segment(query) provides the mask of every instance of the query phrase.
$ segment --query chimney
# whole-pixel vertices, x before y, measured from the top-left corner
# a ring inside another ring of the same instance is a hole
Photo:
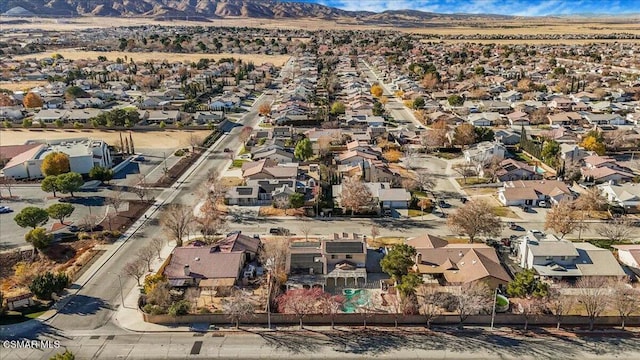
[[[186,276],[190,276],[190,266],[187,264],[185,264],[184,267],[184,275]]]
[[[420,264],[422,260],[422,255],[421,253],[417,253],[415,258],[415,262],[416,264]]]

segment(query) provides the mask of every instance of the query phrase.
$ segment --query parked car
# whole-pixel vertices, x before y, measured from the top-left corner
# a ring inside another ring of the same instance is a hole
[[[465,197],[463,197],[459,200],[464,204],[469,200]]]
[[[134,161],[143,162],[145,161],[145,158],[143,156],[139,155],[137,156],[133,159]]]
[[[539,201],[538,206],[542,208],[544,208],[548,207],[547,202],[545,201]]]
[[[224,148],[223,152],[224,151],[226,153],[228,153],[232,151],[228,148]]]
[[[0,206],[0,213],[9,213],[13,212],[13,209],[10,208],[5,206]]]
[[[270,234],[274,235],[285,236],[290,235],[290,231],[288,229],[281,227],[277,227],[279,228],[271,228],[269,232]]]
[[[442,208],[447,208],[451,207],[451,205],[447,203],[447,202],[443,200],[439,200],[438,202],[438,206]]]
[[[75,225],[72,225],[68,227],[68,230],[73,233],[81,231],[79,227]]]

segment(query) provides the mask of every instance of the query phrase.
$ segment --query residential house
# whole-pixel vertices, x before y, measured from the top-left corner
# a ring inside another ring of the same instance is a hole
[[[261,179],[296,179],[298,176],[298,163],[292,163],[284,164],[282,163],[278,164],[271,160],[263,159],[263,160],[244,163],[242,167],[242,172],[243,178],[252,180]]]
[[[548,120],[550,125],[555,126],[567,126],[576,124],[582,119],[581,115],[575,112],[558,112],[560,113],[555,113],[547,115]]]
[[[389,183],[377,183],[365,182],[364,184],[369,190],[375,203],[377,208],[393,210],[394,209],[404,209],[408,208],[411,197],[410,193],[404,189],[392,189]],[[333,185],[332,189],[334,198],[337,204],[340,204],[340,201],[343,187],[341,185]]]
[[[554,235],[535,234],[530,232],[520,240],[517,251],[518,260],[520,267],[534,270],[537,275],[543,278],[551,280],[575,280],[585,276],[611,277],[617,279],[625,278],[625,273],[609,250],[597,247],[589,243],[583,242],[576,242],[560,239]]]
[[[33,120],[39,123],[44,123],[49,124],[53,123],[58,120],[64,121],[66,118],[67,110],[59,109],[43,109],[34,115]]]
[[[519,133],[509,129],[499,129],[495,131],[495,139],[506,146],[519,144],[521,140],[521,136]]]
[[[529,115],[526,113],[522,111],[516,111],[506,115],[508,120],[511,125],[529,125],[530,123]]]
[[[95,118],[103,112],[103,111],[99,109],[87,108],[88,109],[76,110],[68,110],[65,116],[65,120],[70,123],[76,123],[76,122],[85,124],[89,122],[90,120]]]
[[[141,118],[147,123],[154,124],[160,124],[162,121],[166,124],[172,124],[180,120],[181,116],[180,111],[174,110],[147,110]]]
[[[479,164],[484,164],[493,159],[504,159],[507,152],[506,148],[501,143],[495,142],[484,141],[470,146],[463,152],[465,159],[466,163]]]
[[[475,126],[492,126],[498,123],[501,119],[501,115],[496,112],[485,112],[481,113],[472,113],[467,116],[467,121]]]
[[[283,163],[291,163],[294,159],[294,155],[290,152],[280,149],[274,148],[269,150],[261,151],[253,153],[252,159],[255,161],[259,161],[264,159],[268,159],[272,161],[272,162],[276,164]]]
[[[199,247],[191,246],[189,247],[176,247],[172,252],[167,261],[167,265],[163,270],[163,274],[167,279],[172,287],[179,287],[200,286],[204,280],[215,280],[217,286],[224,285],[231,286],[235,285],[241,274],[247,259],[247,254],[243,251],[222,252],[219,246],[205,246]]]
[[[623,116],[614,113],[610,114],[604,114],[584,113],[584,117],[590,124],[597,125],[626,125],[626,120]]]
[[[593,154],[593,151],[588,151],[578,146],[579,145],[564,143],[560,143],[560,158],[565,161],[568,165],[573,163],[574,164],[579,163],[583,159]]]
[[[573,101],[570,99],[564,97],[556,96],[548,103],[548,107],[552,109],[565,111],[570,110],[572,105],[573,105]]]
[[[634,177],[633,171],[621,165],[613,158],[605,156],[592,155],[582,159],[586,166],[580,169],[584,178],[597,183],[610,182],[617,183],[631,181]]]
[[[367,283],[367,250],[365,238],[359,235],[343,233],[344,234],[334,234],[332,238],[323,239],[319,242],[290,242],[286,266],[289,276],[286,284],[287,288],[318,285],[324,288],[358,287],[363,286]]]
[[[495,175],[498,180],[503,182],[517,180],[529,180],[542,179],[542,175],[536,166],[532,166],[517,160],[511,159],[504,159],[499,164],[499,168],[496,170]],[[480,176],[485,176],[485,169],[481,169]]]
[[[501,264],[494,248],[483,244],[450,244],[445,240],[432,235],[425,235],[405,240],[406,244],[415,248],[417,253],[413,270],[423,276],[423,282],[427,284],[434,283],[446,286],[455,286],[477,281],[483,282],[491,288],[505,285],[512,280]]]
[[[640,244],[633,244],[631,245],[613,245],[612,247],[617,250],[617,255],[620,262],[625,265],[631,268],[636,274],[640,275]]]
[[[612,205],[618,206],[631,211],[636,211],[640,205],[640,185],[633,183],[616,184],[610,183],[605,183],[597,186]]]
[[[550,202],[556,204],[564,199],[572,199],[572,194],[569,188],[564,182],[555,180],[519,180],[515,181],[505,181],[502,188],[498,189],[498,198],[501,203],[506,206],[520,206],[525,205],[529,206],[538,205],[540,201]]]

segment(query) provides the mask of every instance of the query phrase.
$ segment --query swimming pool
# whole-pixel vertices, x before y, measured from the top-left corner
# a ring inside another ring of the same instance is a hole
[[[345,313],[355,313],[359,307],[366,305],[369,301],[369,294],[367,290],[363,289],[344,289],[343,294],[345,298],[345,301],[342,306],[342,311]]]

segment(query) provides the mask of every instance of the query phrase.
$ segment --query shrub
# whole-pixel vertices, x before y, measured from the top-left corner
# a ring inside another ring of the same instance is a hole
[[[180,157],[184,156],[185,155],[185,151],[182,149],[178,149],[180,150],[175,151],[174,155]]]
[[[210,314],[211,312],[208,308],[204,307],[205,308],[199,308],[198,311],[199,314]]]
[[[85,232],[82,232],[78,234],[78,239],[81,240],[86,240],[91,239],[91,235],[89,233]]]
[[[69,279],[67,275],[63,273],[54,274],[50,272],[47,272],[41,275],[38,275],[34,278],[29,286],[30,291],[39,299],[47,300],[51,300],[53,293],[59,294],[69,283]]]
[[[166,311],[161,307],[157,305],[147,304],[141,309],[146,313],[153,315],[161,315],[166,313]]]
[[[189,314],[190,304],[187,300],[181,300],[176,302],[175,302],[170,306],[168,310],[168,314],[172,316],[177,316]]]
[[[83,124],[79,122],[75,122],[73,125],[74,128],[76,129],[80,129],[84,128],[84,125]]]

